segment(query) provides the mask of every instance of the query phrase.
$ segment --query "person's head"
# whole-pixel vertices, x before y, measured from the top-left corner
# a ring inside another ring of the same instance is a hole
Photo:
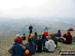
[[[15,43],[19,43],[18,39],[15,39],[14,41]]]
[[[20,37],[20,34],[17,34],[16,37]]]
[[[25,35],[25,33],[22,34]]]
[[[37,32],[35,32],[35,35],[37,35]]]
[[[66,31],[68,32],[66,33],[70,35],[71,34],[70,31]]]
[[[33,44],[32,43],[32,39],[28,39],[29,44],[32,46]]]
[[[37,40],[40,40],[40,37],[37,37]]]
[[[56,35],[52,34],[49,36],[53,37]]]
[[[51,36],[48,36],[48,40],[52,39],[51,38]]]
[[[60,32],[60,30],[57,31]]]

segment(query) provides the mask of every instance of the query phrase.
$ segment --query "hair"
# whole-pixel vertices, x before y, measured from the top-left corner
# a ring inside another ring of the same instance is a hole
[[[37,37],[37,40],[40,40],[40,37]]]
[[[35,35],[37,35],[37,32],[35,32]]]
[[[51,39],[51,36],[48,36],[48,39]]]
[[[15,39],[14,42],[17,43],[19,42],[18,39]]]
[[[22,34],[25,35],[25,33]]]
[[[57,31],[60,32],[60,30]]]

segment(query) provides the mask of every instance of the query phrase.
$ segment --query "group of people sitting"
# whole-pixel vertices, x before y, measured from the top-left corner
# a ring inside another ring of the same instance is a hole
[[[60,30],[58,30],[58,33],[50,34],[49,35],[48,31],[45,31],[43,35],[38,35],[36,31],[34,35],[31,30],[28,38],[27,39],[26,37],[25,34],[24,34],[20,36],[19,34],[17,35],[15,41],[14,39],[15,44],[14,42],[12,49],[11,48],[12,53],[11,51],[12,55],[13,56],[27,56],[35,54],[35,52],[39,53],[42,52],[46,52],[50,53],[55,51],[55,50],[58,45],[58,41],[66,44],[72,44],[72,36],[70,32],[71,31],[67,31],[67,33],[62,35]],[[23,41],[26,41],[26,39],[28,40],[28,43],[24,44]],[[64,40],[63,38],[59,38],[62,36],[66,39]]]

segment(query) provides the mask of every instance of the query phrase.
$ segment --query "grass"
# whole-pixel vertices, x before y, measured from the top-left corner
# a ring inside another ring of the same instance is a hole
[[[0,36],[0,56],[10,56],[12,55],[8,53],[8,49],[13,45],[14,41],[14,40],[16,37],[16,35],[2,35],[4,36]],[[72,43],[74,44],[68,45],[62,43],[58,43],[58,47],[54,53],[48,53],[44,52],[40,53],[36,53],[32,56],[62,56],[60,55],[59,54],[60,49],[62,51],[75,51],[75,42]],[[71,32],[73,36],[75,36],[75,32]],[[22,43],[26,44],[27,42],[27,40]],[[65,33],[67,31],[62,31],[62,33]],[[55,32],[49,32],[50,34]],[[44,34],[40,32],[40,33],[37,34]],[[25,35],[28,37],[28,34]]]

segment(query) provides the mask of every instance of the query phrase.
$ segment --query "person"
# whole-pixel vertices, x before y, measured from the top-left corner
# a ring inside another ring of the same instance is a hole
[[[36,31],[35,34],[32,38],[32,40],[36,45],[37,36],[38,36]]]
[[[55,34],[56,37],[61,37],[61,32],[62,31],[58,30],[58,33]]]
[[[45,27],[44,31],[48,31],[48,27]]]
[[[72,36],[70,32],[71,31],[67,31],[67,34],[63,34],[65,35],[63,37],[67,39],[63,41],[63,43],[68,44],[72,44]]]
[[[30,51],[29,55],[31,55],[35,54],[35,45],[32,41],[32,39],[28,39],[28,43],[25,45],[26,49],[28,49]]]
[[[47,36],[48,36],[48,30],[47,26],[44,30],[44,35]]]
[[[17,34],[16,37],[18,40],[21,45],[22,43],[22,36],[21,38],[19,34]]]
[[[51,38],[52,37],[48,36],[48,41],[45,42],[44,51],[47,52],[54,52],[55,50],[55,46],[54,48],[55,43],[54,42]]]
[[[16,43],[13,44],[12,51],[12,56],[23,56],[23,49],[19,43],[18,39],[15,39],[14,42]]]
[[[42,37],[43,47],[45,46],[45,42],[48,41],[48,40],[44,34],[43,35]]]
[[[26,40],[26,38],[25,33],[21,35],[22,39],[22,40]]]
[[[32,29],[33,29],[32,25],[30,25],[29,28],[30,33],[32,33]]]
[[[42,42],[40,38],[41,37],[37,37],[36,45],[37,49],[36,52],[42,52]]]
[[[54,42],[57,46],[58,44],[58,40],[54,34],[51,34],[51,38]]]

